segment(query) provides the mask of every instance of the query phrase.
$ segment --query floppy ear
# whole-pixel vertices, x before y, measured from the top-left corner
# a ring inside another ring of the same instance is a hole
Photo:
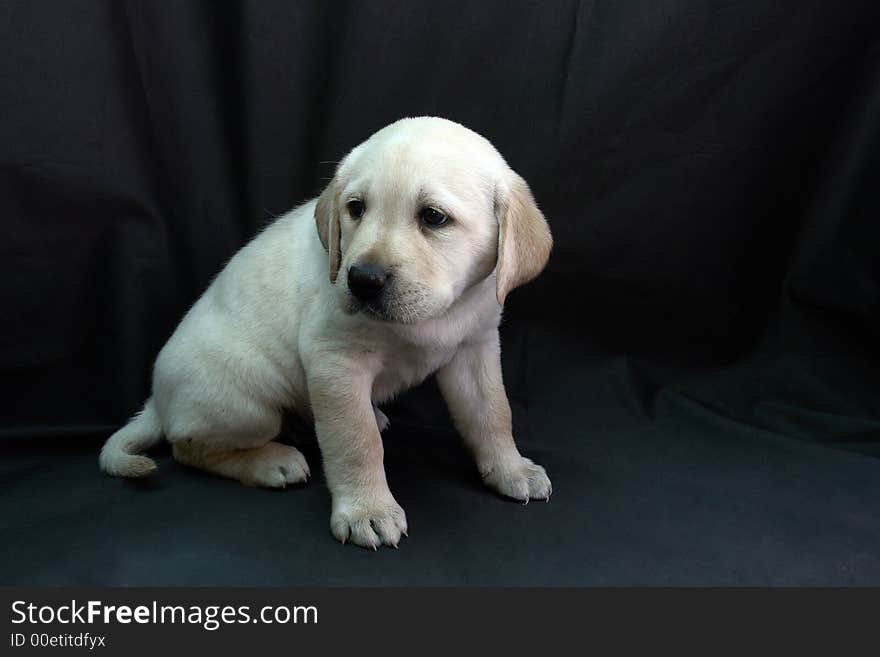
[[[547,263],[552,246],[552,236],[544,216],[539,209],[525,180],[511,170],[506,183],[501,185],[496,193],[496,212],[499,224],[499,238],[496,271],[496,294],[499,304],[503,305],[507,294],[513,289],[530,281],[540,273]]]
[[[335,284],[341,260],[340,244],[341,234],[337,205],[338,192],[335,178],[329,184],[318,199],[314,212],[316,227],[321,243],[328,252],[328,263],[329,279],[331,283]]]

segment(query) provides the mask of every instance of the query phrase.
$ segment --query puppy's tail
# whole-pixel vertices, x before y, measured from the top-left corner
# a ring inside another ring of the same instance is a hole
[[[158,467],[152,459],[136,454],[161,441],[162,434],[161,424],[155,410],[152,398],[146,401],[143,410],[132,418],[127,424],[112,435],[103,446],[99,458],[100,468],[109,475],[124,477],[142,477],[152,473]]]

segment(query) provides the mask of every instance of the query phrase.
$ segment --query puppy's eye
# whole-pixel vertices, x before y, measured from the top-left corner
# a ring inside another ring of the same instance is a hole
[[[449,221],[449,217],[437,209],[429,207],[425,207],[420,211],[419,216],[422,222],[428,227],[435,228],[442,226]]]
[[[350,216],[354,219],[358,219],[362,217],[365,211],[365,206],[363,202],[355,199],[348,202],[347,206]]]

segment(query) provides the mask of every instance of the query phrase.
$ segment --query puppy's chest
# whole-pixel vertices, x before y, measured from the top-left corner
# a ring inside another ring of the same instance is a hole
[[[463,342],[474,336],[496,330],[500,319],[500,313],[495,301],[493,285],[473,289],[466,297],[461,299],[455,308],[441,317],[415,326],[397,326],[386,335],[379,350],[380,367],[375,379],[373,389],[373,401],[377,403],[388,400],[403,391],[420,383],[452,360]]]
[[[451,360],[454,354],[454,348],[427,348],[401,347],[387,353],[382,360],[382,367],[374,381],[372,398],[375,403],[381,403],[420,383]]]

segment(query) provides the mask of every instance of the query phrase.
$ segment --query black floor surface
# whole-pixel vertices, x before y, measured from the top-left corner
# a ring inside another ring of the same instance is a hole
[[[4,492],[0,499],[0,584],[28,585],[880,585],[880,459],[766,432],[726,419],[683,395],[659,389],[648,408],[631,400],[633,364],[624,358],[583,359],[530,378],[528,407],[512,399],[520,451],[546,466],[555,487],[551,502],[524,505],[502,499],[482,487],[478,476],[438,405],[432,383],[389,409],[392,425],[385,437],[387,470],[392,491],[407,513],[411,531],[398,550],[384,548],[375,553],[334,542],[328,530],[330,499],[320,474],[304,487],[279,491],[256,490],[182,467],[172,460],[166,447],[158,451],[160,470],[154,478],[139,483],[106,477],[97,470],[96,455],[103,438],[5,441],[0,469]],[[295,438],[318,474],[319,458],[313,436]]]

